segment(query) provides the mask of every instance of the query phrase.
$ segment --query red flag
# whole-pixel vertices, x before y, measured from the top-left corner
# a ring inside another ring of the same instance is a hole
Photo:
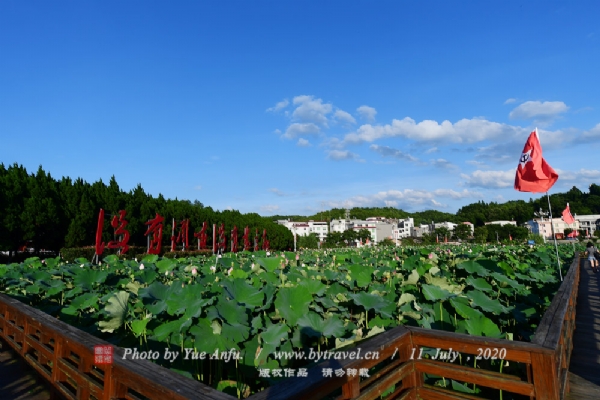
[[[573,224],[575,221],[570,211],[570,208],[568,202],[566,208],[562,213],[563,221],[568,224]]]
[[[542,157],[542,149],[537,134],[537,128],[530,135],[524,147],[516,173],[514,188],[519,191],[526,192],[547,192],[558,179],[558,175]]]

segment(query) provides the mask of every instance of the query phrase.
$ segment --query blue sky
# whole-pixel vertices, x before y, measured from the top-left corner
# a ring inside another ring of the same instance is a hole
[[[131,190],[139,183],[150,194],[198,201],[219,210],[230,208],[263,215],[284,214],[309,215],[335,206],[395,206],[411,212],[432,209],[453,212],[470,202],[536,198],[540,195],[514,191],[514,172],[529,132],[538,127],[544,157],[560,176],[550,193],[565,191],[575,185],[585,192],[591,183],[600,183],[600,72],[600,4],[596,1],[559,2],[547,1],[197,1],[183,2],[133,1],[37,1],[3,0],[0,6],[0,162],[22,164],[32,173],[41,165],[56,178],[64,176],[107,182],[113,174],[123,190]]]

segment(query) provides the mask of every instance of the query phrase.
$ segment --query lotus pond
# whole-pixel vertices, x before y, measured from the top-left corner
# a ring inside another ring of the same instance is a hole
[[[513,340],[529,341],[560,284],[554,246],[438,246],[425,247],[372,248],[267,254],[263,252],[228,254],[222,257],[171,259],[150,255],[141,260],[120,260],[115,256],[108,256],[97,266],[82,258],[67,264],[59,258],[42,260],[32,258],[20,264],[0,265],[0,291],[120,347],[160,352],[159,364],[242,398],[273,384],[277,378],[259,377],[259,369],[296,368],[305,366],[306,360],[275,359],[274,353],[313,349],[321,351],[338,349],[399,325],[408,325]],[[186,359],[181,356],[174,362],[162,359],[166,347],[185,355],[185,348],[207,353],[239,351],[239,360]],[[560,245],[559,250],[564,275],[574,255],[572,245]],[[458,390],[471,391],[457,383]]]

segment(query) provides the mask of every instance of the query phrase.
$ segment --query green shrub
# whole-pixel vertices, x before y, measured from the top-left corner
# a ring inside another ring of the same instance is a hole
[[[95,254],[95,246],[84,246],[86,247],[67,248],[63,248],[60,250],[60,254],[63,259],[69,262],[73,262],[76,258],[84,258],[91,261]],[[140,253],[144,254],[146,251],[146,246],[130,246],[127,252],[118,256],[121,259],[131,259],[135,257],[139,257]],[[113,249],[105,248],[100,258],[102,259],[108,255],[117,254],[119,249]]]
[[[182,258],[200,256],[210,256],[213,254],[212,249],[206,249],[204,250],[195,250],[168,252],[164,253],[163,257],[168,258]]]

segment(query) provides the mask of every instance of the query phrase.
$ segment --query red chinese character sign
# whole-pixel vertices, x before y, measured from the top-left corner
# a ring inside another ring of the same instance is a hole
[[[236,252],[238,251],[238,231],[237,226],[234,226],[234,228],[231,233],[231,251],[235,253]]]
[[[207,235],[207,221],[203,222],[203,226],[200,232],[196,233],[194,233],[194,237],[198,238],[198,250],[202,250],[206,249]]]
[[[263,231],[262,244],[263,250],[269,250],[269,242],[267,239],[267,232],[265,228]]]
[[[156,212],[156,217],[146,222],[146,225],[149,225],[147,230],[143,236],[147,236],[152,232],[152,237],[149,241],[147,253],[150,254],[160,254],[162,241],[162,231],[164,218],[157,213]]]
[[[217,246],[219,251],[222,255],[225,251],[226,247],[226,237],[224,224],[221,224],[218,231],[219,235],[219,240]]]
[[[251,247],[251,244],[249,238],[249,229],[247,225],[244,229],[243,242],[244,247],[244,251],[249,251]]]
[[[175,232],[178,222],[173,219],[171,243],[171,251],[176,251],[176,244],[183,243],[183,250],[186,251],[189,245],[188,243],[189,235],[189,220],[180,221],[181,223],[179,231],[177,236],[175,236]]]
[[[116,237],[120,238],[120,241],[116,240],[110,241],[108,244],[108,248],[115,249],[115,248],[120,249],[120,254],[126,253],[129,248],[128,243],[130,235],[127,229],[125,229],[128,223],[125,219],[126,214],[126,210],[120,210],[118,219],[116,215],[112,217],[111,225],[115,230]]]
[[[96,241],[95,252],[97,256],[99,256],[103,253],[105,245],[102,241],[102,234],[104,219],[104,210],[100,209],[98,220],[96,236]]]
[[[128,223],[125,219],[126,211],[124,210],[119,210],[119,216],[114,215],[111,222],[111,226],[115,229],[114,235],[120,240],[112,240],[106,245],[102,240],[102,235],[104,223],[105,213],[103,209],[100,209],[97,226],[95,252],[98,259],[106,247],[113,249],[120,249],[121,254],[125,253],[129,248],[128,243],[130,235],[126,227]]]

